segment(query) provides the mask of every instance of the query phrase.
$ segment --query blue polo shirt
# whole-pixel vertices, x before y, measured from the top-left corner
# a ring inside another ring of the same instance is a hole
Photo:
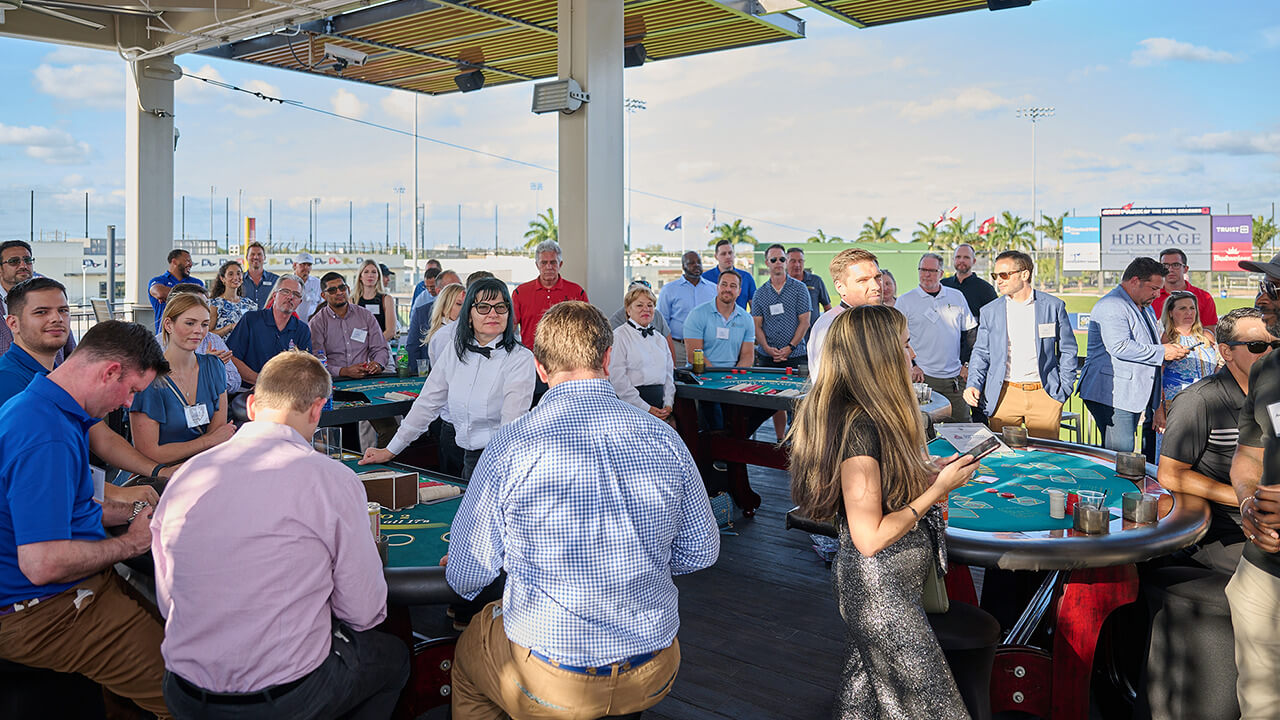
[[[676,340],[683,340],[685,336],[684,331],[685,318],[696,306],[716,300],[716,283],[703,278],[695,285],[683,276],[681,277],[665,284],[660,291],[657,309],[666,320],[671,330],[671,337]]]
[[[83,580],[39,586],[33,585],[20,569],[16,552],[19,545],[61,540],[99,541],[105,538],[101,508],[93,499],[95,485],[90,475],[88,429],[99,420],[89,416],[74,398],[44,375],[36,375],[29,387],[0,408],[0,511],[0,606],[60,593]]]
[[[204,288],[204,282],[192,275],[182,279],[176,278],[171,272],[167,271],[163,274],[155,277],[150,280],[148,284],[148,294],[153,286],[160,285],[171,288],[180,283],[194,283]],[[159,333],[159,325],[165,304],[149,294],[148,295],[155,318],[155,326],[154,331]]]
[[[734,268],[741,279],[740,288],[740,292],[736,302],[742,309],[747,309],[748,303],[755,293],[756,289],[756,284],[752,275],[748,272],[740,269]],[[718,283],[721,272],[717,265],[710,270],[703,273],[703,279],[710,280],[713,285]]]
[[[291,315],[284,329],[278,331],[274,318],[274,310],[265,309],[246,313],[226,340],[226,344],[233,354],[252,370],[259,373],[268,360],[280,353],[290,349],[291,344],[298,349],[311,352],[311,333],[308,325],[298,319],[297,314]]]
[[[4,405],[8,400],[25,390],[36,375],[46,375],[49,371],[22,348],[15,343],[6,354],[0,357],[0,406]],[[61,363],[61,356],[55,358],[55,367]]]
[[[251,299],[256,303],[258,308],[265,308],[269,297],[279,276],[264,269],[261,283],[254,283],[248,271],[243,272],[243,280],[242,293],[244,297]]]
[[[715,301],[700,305],[692,310],[686,319],[684,328],[686,339],[701,339],[704,344],[703,350],[708,365],[715,367],[733,367],[737,365],[743,343],[754,342],[754,323],[750,315],[742,308],[735,304],[733,312],[728,320],[717,310]]]
[[[781,292],[776,291],[770,281],[765,281],[758,289],[753,299],[751,314],[762,319],[762,331],[771,348],[779,348],[789,344],[798,326],[798,317],[803,314],[810,314],[810,325],[814,320],[811,314],[811,300],[806,285],[795,279],[785,275],[785,281]],[[787,357],[792,358],[805,356],[807,351],[805,338],[803,336]],[[755,352],[760,353],[758,345]]]

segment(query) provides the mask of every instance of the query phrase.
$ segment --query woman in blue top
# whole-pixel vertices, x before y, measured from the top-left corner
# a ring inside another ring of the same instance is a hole
[[[1191,349],[1182,359],[1165,361],[1161,375],[1161,391],[1160,402],[1153,416],[1153,422],[1157,433],[1163,433],[1169,408],[1180,391],[1217,371],[1222,362],[1214,336],[1201,325],[1196,296],[1189,292],[1176,290],[1167,297],[1161,316],[1163,327],[1162,343],[1178,344]]]
[[[170,295],[161,320],[162,342],[171,370],[135,396],[131,407],[130,420],[135,447],[145,455],[163,463],[179,462],[225,441],[233,435],[235,428],[227,422],[226,374],[222,361],[215,356],[194,353],[209,332],[210,310],[203,296],[179,293]]]

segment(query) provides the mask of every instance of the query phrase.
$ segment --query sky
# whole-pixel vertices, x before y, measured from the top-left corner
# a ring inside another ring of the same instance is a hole
[[[1056,114],[1035,124],[1036,211],[1095,216],[1101,207],[1190,205],[1269,217],[1280,194],[1280,5],[1271,0],[1207,3],[1184,0],[1038,0],[1029,7],[996,12],[977,11],[869,29],[856,29],[808,9],[796,13],[807,21],[806,39],[648,64],[625,71],[625,95],[647,101],[647,109],[629,117],[633,246],[702,247],[712,206],[720,223],[742,217],[762,242],[801,243],[817,229],[852,240],[868,217],[886,217],[902,239],[952,206],[977,221],[1005,210],[1032,217],[1032,124],[1014,114],[1018,107],[1053,106]],[[230,91],[185,76],[176,87],[175,237],[208,238],[212,186],[214,238],[223,239],[227,204],[233,241],[239,215],[258,217],[259,233],[265,235],[269,199],[274,239],[301,241],[309,237],[308,205],[318,197],[316,232],[320,242],[383,242],[388,233],[411,243],[413,166],[412,137]],[[89,193],[89,234],[101,238],[107,224],[124,225],[124,67],[118,55],[0,37],[0,240],[28,238],[32,190],[36,239],[59,232],[83,237],[85,193]],[[421,140],[419,150],[419,196],[426,209],[425,245],[494,246],[509,247],[520,246],[530,218],[556,202],[556,119],[530,113],[531,83],[418,99],[420,135],[487,154]],[[188,54],[177,59],[187,73],[410,132],[413,126],[413,94]],[[684,218],[685,233],[662,229],[676,216]]]

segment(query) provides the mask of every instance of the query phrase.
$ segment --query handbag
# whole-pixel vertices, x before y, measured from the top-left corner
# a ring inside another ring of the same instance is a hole
[[[928,572],[923,585],[923,608],[927,614],[942,614],[949,611],[949,599],[945,584],[939,573],[938,565],[935,559],[931,557]]]

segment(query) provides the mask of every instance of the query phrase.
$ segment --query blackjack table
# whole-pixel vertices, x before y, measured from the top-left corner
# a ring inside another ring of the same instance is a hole
[[[383,374],[359,379],[348,378],[336,379],[333,384],[333,409],[324,411],[319,425],[323,427],[343,425],[369,419],[388,418],[406,414],[419,393],[425,381],[424,377],[413,377],[401,378],[394,374]]]

